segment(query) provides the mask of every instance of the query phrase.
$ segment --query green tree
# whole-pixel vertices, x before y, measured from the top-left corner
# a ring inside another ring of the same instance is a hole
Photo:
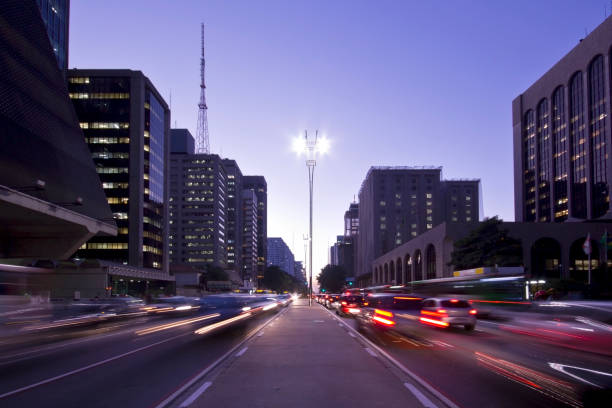
[[[346,283],[347,272],[345,271],[344,267],[337,265],[329,265],[329,264],[323,268],[317,278],[319,285],[320,289],[324,289],[330,293],[337,293],[341,291],[344,287]]]
[[[280,293],[285,291],[290,292],[302,291],[303,284],[298,280],[275,265],[272,265],[268,267],[267,266],[262,283],[265,288]]]
[[[523,264],[522,248],[521,241],[508,236],[508,231],[501,228],[502,221],[497,217],[493,217],[482,222],[465,237],[454,242],[454,247],[449,264],[453,266],[457,270],[469,269],[486,266],[519,266]]]
[[[208,281],[226,281],[230,280],[228,273],[221,267],[212,264],[208,264],[203,268],[203,272],[200,278],[200,285],[208,291]]]

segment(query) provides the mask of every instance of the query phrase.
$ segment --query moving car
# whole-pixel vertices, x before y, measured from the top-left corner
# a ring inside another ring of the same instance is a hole
[[[424,300],[422,305],[420,321],[426,324],[438,327],[463,326],[465,330],[473,330],[476,325],[476,318],[477,312],[468,301],[454,298],[429,298]]]
[[[361,312],[361,307],[368,304],[368,302],[364,302],[363,296],[354,294],[345,294],[340,296],[339,302],[336,311],[338,315],[351,317]]]

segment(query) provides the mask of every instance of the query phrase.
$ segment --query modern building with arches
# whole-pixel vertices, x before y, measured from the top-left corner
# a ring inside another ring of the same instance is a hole
[[[612,125],[610,121],[611,107],[610,100],[611,90],[612,16],[608,18],[596,28],[512,103],[514,158],[515,216],[516,222],[557,222],[612,219],[609,193],[612,180],[611,133]]]

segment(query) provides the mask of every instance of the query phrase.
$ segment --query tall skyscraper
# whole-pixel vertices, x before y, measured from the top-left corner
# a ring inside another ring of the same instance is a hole
[[[203,267],[208,264],[212,264],[225,268],[227,264],[226,239],[227,211],[227,177],[222,160],[217,154],[194,154],[172,153],[170,163],[170,246],[172,263]]]
[[[610,119],[610,93],[612,29],[612,16],[608,18],[578,44],[512,103],[514,158],[515,220],[521,222],[563,222],[569,220],[592,220],[612,217],[610,210],[610,182],[612,178],[612,159],[610,155],[611,126]]]
[[[242,211],[241,219],[242,228],[237,230],[235,233],[241,235],[241,245],[235,250],[240,252],[241,259],[240,263],[242,270],[241,276],[245,287],[250,289],[256,287],[257,277],[257,200],[256,193],[252,190],[243,190],[241,195]]]
[[[295,263],[294,255],[282,238],[271,237],[267,239],[268,243],[267,244],[267,260],[268,266],[278,266],[282,270],[291,275],[294,273]]]
[[[93,237],[77,253],[78,257],[108,260],[136,267],[144,267],[168,271],[168,227],[167,223],[169,138],[170,111],[166,103],[147,77],[140,71],[114,69],[85,70],[73,69],[67,71],[68,89],[83,132],[93,158],[99,178],[106,195],[119,231],[117,237]]]
[[[357,242],[357,275],[370,274],[373,260],[424,232],[443,222],[478,222],[482,212],[480,188],[480,180],[454,180],[446,181],[441,179],[441,167],[418,168],[408,167],[371,167],[368,172],[359,192],[359,230]]]
[[[351,203],[348,210],[345,212],[344,219],[344,235],[348,237],[349,236],[354,236],[358,234],[359,230],[359,203]]]
[[[49,40],[56,57],[60,69],[65,70],[68,68],[69,32],[70,0],[36,0],[41,16],[46,27]]]
[[[226,202],[227,221],[226,230],[227,262],[228,268],[234,269],[238,274],[242,275],[244,271],[242,267],[243,229],[247,227],[243,222],[243,210],[242,201],[244,198],[242,194],[243,191],[242,182],[243,175],[235,160],[227,159],[223,159],[223,165],[225,169],[227,177],[226,188],[227,197]],[[257,256],[256,249],[254,253],[255,259]]]
[[[257,239],[258,273],[257,278],[258,280],[263,279],[264,274],[267,263],[266,259],[267,257],[267,184],[264,176],[243,176],[243,189],[249,189],[256,192],[258,205],[257,218],[257,227],[258,235]]]

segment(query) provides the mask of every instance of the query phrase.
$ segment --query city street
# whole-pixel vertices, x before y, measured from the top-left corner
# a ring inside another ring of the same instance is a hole
[[[35,406],[43,400],[46,406],[79,407],[129,406],[133,407],[216,406],[222,402],[228,406],[311,406],[321,403],[336,406],[517,407],[583,406],[586,390],[612,386],[612,365],[608,356],[561,347],[500,329],[500,323],[481,321],[474,332],[449,331],[426,327],[417,328],[412,335],[364,331],[365,338],[355,330],[355,319],[338,317],[315,302],[311,308],[303,298],[276,313],[263,314],[234,327],[200,336],[194,334],[195,330],[206,325],[199,315],[168,318],[144,317],[72,330],[68,333],[41,336],[39,344],[14,345],[0,355],[0,400],[3,407]]]

